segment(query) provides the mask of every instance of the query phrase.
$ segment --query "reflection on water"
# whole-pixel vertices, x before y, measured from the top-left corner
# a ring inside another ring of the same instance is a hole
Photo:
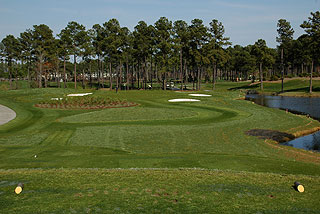
[[[287,110],[296,113],[305,114],[310,116],[315,119],[320,120],[320,98],[298,97],[271,96],[252,94],[246,95],[246,100],[249,100],[261,105],[273,108],[277,108]],[[296,148],[300,148],[308,150],[313,150],[320,151],[320,132],[318,132],[313,134],[295,139],[283,144],[285,145],[292,146]]]

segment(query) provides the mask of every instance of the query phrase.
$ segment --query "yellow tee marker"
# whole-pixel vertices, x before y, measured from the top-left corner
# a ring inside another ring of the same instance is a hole
[[[19,183],[15,189],[15,193],[18,194],[20,194],[22,192],[24,185],[23,183]]]
[[[301,193],[304,192],[304,186],[302,185],[298,182],[294,182],[294,187],[297,191]]]

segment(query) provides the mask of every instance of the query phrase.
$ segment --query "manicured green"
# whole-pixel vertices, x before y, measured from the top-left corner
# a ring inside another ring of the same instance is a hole
[[[320,208],[318,201],[320,177],[320,154],[314,153],[279,145],[273,142],[246,135],[246,131],[253,129],[268,129],[291,133],[319,127],[320,123],[310,118],[260,106],[244,100],[244,89],[250,88],[249,83],[237,83],[219,82],[215,91],[201,91],[196,93],[212,94],[212,97],[196,97],[202,102],[188,103],[169,103],[168,99],[183,98],[196,98],[180,92],[154,90],[140,91],[110,91],[59,89],[55,88],[0,91],[0,104],[5,105],[16,111],[18,117],[7,124],[0,126],[0,170],[0,203],[0,213],[17,213],[24,209],[26,213],[81,213],[85,212],[94,213],[132,213],[169,212],[192,213],[219,212],[232,213],[236,212],[261,213],[317,213]],[[65,96],[67,93],[93,92],[95,96],[123,100],[140,104],[133,107],[92,110],[50,109],[33,106],[43,100]],[[290,187],[296,179],[308,185],[306,193],[299,194]],[[19,196],[13,195],[14,186],[20,181],[26,183],[25,191]],[[277,90],[280,83],[269,87]],[[162,189],[168,192],[169,197],[163,195]],[[202,89],[211,89],[209,85]],[[136,168],[144,170],[130,170]]]

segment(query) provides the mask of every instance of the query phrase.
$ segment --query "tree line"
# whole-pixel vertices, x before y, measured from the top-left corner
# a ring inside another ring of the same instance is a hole
[[[218,79],[234,81],[253,79],[259,79],[261,88],[263,91],[263,80],[268,79],[275,80],[282,79],[286,76],[310,76],[310,92],[312,92],[312,76],[319,75],[320,43],[320,11],[314,12],[300,25],[306,32],[297,39],[293,39],[294,30],[286,19],[279,19],[277,26],[278,35],[276,41],[280,44],[275,48],[269,48],[263,39],[257,40],[254,44],[243,47],[239,45],[231,46],[230,38],[225,37],[225,30],[223,24],[214,18],[206,27],[201,19],[193,19],[190,25],[183,20],[171,21],[164,17],[159,18],[152,26],[143,21],[139,21],[132,32],[126,27],[122,27],[117,19],[111,19],[101,25],[97,23],[87,30],[82,24],[72,21],[54,37],[51,28],[44,24],[36,25],[22,33],[16,38],[12,35],[8,35],[0,42],[0,77],[9,81],[10,89],[15,89],[19,79],[26,79],[31,87],[47,87],[50,82],[56,82],[55,87],[67,87],[67,82],[74,81],[74,87],[91,87],[117,89],[143,89],[152,88],[155,81],[160,84],[164,91],[172,80],[182,89],[192,82],[192,89],[201,90],[201,83],[212,83],[213,90]]]

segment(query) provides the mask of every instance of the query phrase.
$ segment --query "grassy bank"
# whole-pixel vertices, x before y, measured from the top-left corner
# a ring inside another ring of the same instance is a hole
[[[255,90],[259,92],[259,93],[274,94],[278,94],[282,96],[286,96],[307,97],[320,97],[320,81],[318,77],[316,80],[313,80],[313,92],[311,95],[309,92],[309,86],[310,80],[306,78],[302,78],[296,79],[292,78],[294,79],[286,79],[284,82],[284,91],[282,94],[281,89],[281,81],[268,81],[263,83],[264,88],[263,92],[260,88],[260,84],[259,82],[251,83],[245,82],[247,83],[240,83],[239,86],[234,87],[233,90]]]

